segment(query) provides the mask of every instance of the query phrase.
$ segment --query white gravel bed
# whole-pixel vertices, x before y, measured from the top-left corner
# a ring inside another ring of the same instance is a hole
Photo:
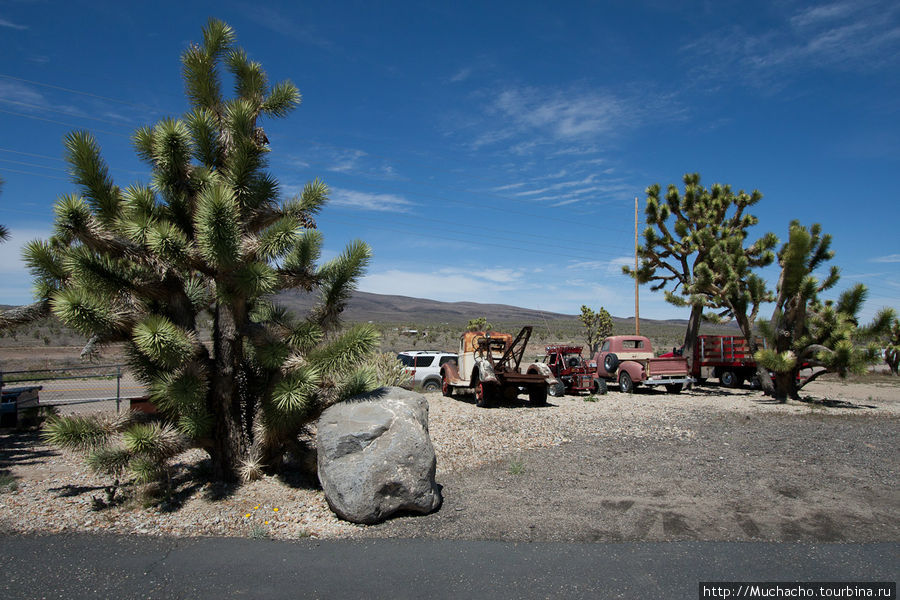
[[[183,493],[183,503],[173,510],[142,506],[137,497],[115,507],[93,511],[91,496],[103,497],[110,480],[93,475],[78,456],[62,453],[34,441],[32,447],[11,447],[21,434],[1,433],[4,456],[13,456],[5,466],[15,480],[0,491],[0,533],[102,532],[152,535],[269,537],[283,539],[348,537],[362,527],[338,520],[329,509],[321,490],[291,486],[275,476],[228,489],[210,484]],[[496,460],[508,460],[521,451],[558,446],[577,437],[598,436],[617,438],[641,437],[693,439],[697,433],[691,429],[691,413],[719,411],[762,415],[818,412],[835,416],[864,413],[896,417],[900,412],[900,386],[845,386],[832,382],[814,382],[809,390],[814,396],[849,400],[859,408],[822,408],[805,403],[773,404],[756,391],[701,388],[696,392],[673,395],[652,391],[628,395],[613,391],[590,402],[584,397],[549,398],[550,406],[534,408],[525,403],[488,409],[477,408],[469,397],[446,398],[437,393],[426,394],[430,405],[429,428],[437,456],[437,478]],[[195,450],[178,457],[185,464],[202,461],[204,453]]]

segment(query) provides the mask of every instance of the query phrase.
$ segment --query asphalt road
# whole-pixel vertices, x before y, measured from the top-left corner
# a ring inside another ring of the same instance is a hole
[[[0,537],[0,598],[387,598],[396,599],[453,598],[698,598],[700,581],[896,581],[900,562],[900,543],[834,544],[695,542],[595,544],[519,543],[428,540],[323,541],[301,540],[294,542],[229,538],[178,539],[76,535],[40,536],[7,536]]]

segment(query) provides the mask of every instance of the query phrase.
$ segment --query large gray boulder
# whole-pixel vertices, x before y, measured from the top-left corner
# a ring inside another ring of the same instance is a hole
[[[386,387],[332,406],[323,412],[319,420],[317,433],[318,475],[330,507],[339,517],[352,522],[370,524],[381,522],[398,511],[428,513],[438,508],[442,500],[439,487],[435,483],[436,458],[428,432],[428,404],[423,395],[397,387]]]

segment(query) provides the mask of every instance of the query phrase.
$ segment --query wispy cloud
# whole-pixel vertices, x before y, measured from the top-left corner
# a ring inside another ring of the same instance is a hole
[[[691,62],[702,66],[695,67],[695,74],[715,79],[739,77],[739,81],[773,92],[789,84],[791,78],[784,75],[798,70],[819,69],[847,69],[873,71],[900,63],[900,25],[897,18],[900,6],[892,0],[859,1],[855,0],[840,0],[830,3],[798,10],[785,16],[781,23],[762,32],[750,31],[738,24],[726,30],[715,30],[683,46],[682,51]]]
[[[398,195],[366,192],[341,188],[332,188],[330,204],[336,206],[352,207],[361,210],[384,212],[408,212],[416,204]]]
[[[19,25],[1,17],[0,18],[0,27],[4,27],[13,29],[18,30],[26,30],[30,27],[23,25]]]
[[[900,254],[892,254],[871,258],[869,262],[882,263],[900,263]]]
[[[321,35],[312,27],[298,23],[286,12],[277,10],[263,3],[239,5],[244,15],[261,26],[299,42],[331,50],[335,48],[335,44]]]
[[[449,79],[450,82],[455,83],[459,83],[464,81],[472,75],[473,71],[471,67],[460,68],[454,75],[452,75]]]
[[[12,103],[19,103],[41,107],[48,106],[45,97],[39,92],[32,87],[18,82],[12,81],[0,80],[0,100]]]
[[[557,139],[566,139],[605,134],[620,126],[623,120],[632,121],[634,117],[632,111],[624,101],[609,93],[592,91],[575,94],[558,91],[550,94],[537,88],[526,87],[505,89],[494,98],[490,111],[508,120],[517,131],[543,132]]]

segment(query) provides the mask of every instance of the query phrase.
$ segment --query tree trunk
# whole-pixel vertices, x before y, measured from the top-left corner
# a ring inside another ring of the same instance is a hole
[[[217,305],[214,314],[213,347],[213,367],[210,374],[211,382],[208,401],[210,413],[213,417],[212,445],[208,450],[211,458],[214,478],[226,481],[236,481],[239,476],[239,467],[248,450],[248,441],[243,434],[241,423],[242,412],[237,382],[237,371],[241,362],[241,341],[229,311]]]
[[[759,348],[755,335],[752,329],[752,325],[747,315],[737,311],[732,311],[741,331],[747,342],[751,356],[755,356]],[[760,385],[764,393],[769,396],[773,396],[775,391],[771,378],[767,369],[757,363],[756,370]]]
[[[793,369],[787,372],[779,373],[775,373],[775,385],[774,398],[780,402],[786,402],[788,398],[797,399],[799,395],[796,388],[796,371]]]
[[[696,344],[703,313],[703,306],[695,303],[692,307],[688,325],[684,340],[684,346],[682,355],[687,359],[689,372],[693,372],[694,350]]]

